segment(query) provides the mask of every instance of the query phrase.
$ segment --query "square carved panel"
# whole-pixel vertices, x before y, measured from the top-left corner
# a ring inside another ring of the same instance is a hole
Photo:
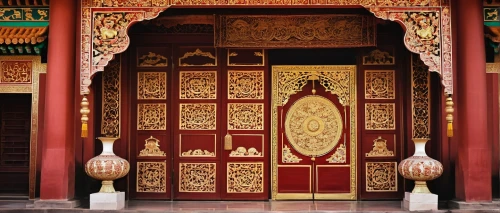
[[[395,74],[393,70],[366,70],[365,73],[365,99],[395,99]]]
[[[397,191],[397,162],[366,162],[366,192],[380,192]]]
[[[395,130],[395,103],[366,103],[365,106],[365,130]]]
[[[180,121],[179,125],[181,130],[216,130],[216,104],[203,104],[199,103],[197,104],[180,104]]]
[[[216,192],[216,163],[179,163],[179,192],[185,192],[212,193]]]
[[[180,99],[216,99],[217,78],[216,71],[180,71]]]
[[[228,71],[228,99],[264,99],[264,71]]]
[[[234,162],[227,164],[227,193],[262,193],[264,190],[264,163],[238,163]]]
[[[166,174],[166,162],[137,162],[137,175],[136,192],[153,192],[157,193],[162,192],[166,192],[166,185],[167,181]]]
[[[166,130],[166,104],[138,104],[137,125],[137,130]]]
[[[229,103],[228,106],[228,130],[264,130],[264,104],[237,103]]]
[[[138,99],[166,99],[167,97],[166,86],[167,88],[167,76],[165,72],[138,72],[138,76],[137,91]]]

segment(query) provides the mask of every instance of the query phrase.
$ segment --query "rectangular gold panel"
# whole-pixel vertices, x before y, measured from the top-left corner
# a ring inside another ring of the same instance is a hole
[[[137,92],[137,99],[141,100],[148,99],[167,99],[167,94],[166,90],[167,86],[167,72],[138,72]]]
[[[217,91],[217,71],[181,71],[179,77],[180,82],[179,83],[180,99],[216,99]]]
[[[262,70],[252,71],[239,71],[229,70],[228,73],[228,99],[264,99],[264,73]]]
[[[395,99],[395,74],[394,70],[365,70],[365,99]]]
[[[365,103],[365,130],[395,130],[395,103]]]
[[[216,141],[217,135],[215,134],[179,134],[179,157],[213,157],[213,158],[217,156],[217,139]],[[196,141],[192,140],[189,140],[189,137],[196,137]],[[214,144],[211,146],[206,146],[209,144]],[[186,143],[184,147],[183,148],[183,143]],[[184,142],[182,141],[185,137]],[[199,147],[202,146],[204,147]]]
[[[180,171],[179,180],[179,192],[185,192],[208,193],[216,193],[216,163],[179,163],[179,173]]]
[[[227,193],[262,193],[264,190],[264,172],[264,163],[262,162],[255,163],[249,162],[227,162]]]
[[[136,191],[139,192],[165,193],[166,191],[167,178],[166,177],[166,162],[137,162],[137,168]]]
[[[366,192],[393,192],[397,191],[397,162],[366,162]]]
[[[166,104],[138,104],[137,125],[137,130],[166,130],[166,117],[167,113]]]
[[[206,104],[202,103],[196,103],[194,104],[180,104],[180,121],[179,125],[180,125],[179,129],[184,130],[216,130],[216,103],[210,103]]]
[[[228,130],[264,130],[264,104],[244,103],[228,103],[228,117],[227,115],[228,122]]]
[[[32,82],[33,61],[29,60],[7,60],[3,61],[0,61],[0,83],[21,84],[31,84]]]

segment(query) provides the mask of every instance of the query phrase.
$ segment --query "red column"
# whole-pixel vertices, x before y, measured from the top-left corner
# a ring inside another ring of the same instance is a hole
[[[457,151],[458,160],[456,170],[456,197],[460,200],[468,202],[483,201],[492,201],[491,166],[491,146],[488,140],[487,111],[487,86],[485,67],[485,57],[483,27],[483,6],[482,1],[476,0],[457,0],[457,22],[455,26],[457,28],[457,47],[454,52],[458,55],[457,83],[458,91],[454,96],[459,96],[457,104],[458,106],[458,124],[461,131],[455,132],[458,138]]]
[[[41,200],[71,200],[74,196],[75,167],[74,144],[74,102],[75,96],[74,92],[75,64],[75,31],[76,4],[76,0],[51,0],[49,5],[50,11],[50,20],[47,70],[46,89],[45,122],[44,145],[42,153],[42,163],[40,197]]]

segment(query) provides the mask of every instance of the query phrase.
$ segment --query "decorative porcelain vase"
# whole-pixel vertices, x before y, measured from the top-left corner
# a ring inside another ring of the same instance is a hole
[[[399,172],[404,178],[416,181],[415,182],[415,186],[412,193],[431,193],[427,187],[426,181],[434,180],[440,176],[443,172],[443,168],[442,164],[438,161],[427,156],[425,150],[425,144],[430,139],[424,138],[414,138],[413,141],[415,145],[415,151],[414,155],[404,160],[399,164],[398,169]]]
[[[85,168],[86,173],[91,177],[98,180],[102,180],[102,186],[99,192],[106,193],[114,193],[113,181],[120,178],[124,177],[129,171],[130,165],[128,161],[115,155],[113,151],[113,147],[114,141],[119,138],[103,137],[97,138],[102,142],[103,146],[103,150],[101,154],[91,159],[86,163]]]

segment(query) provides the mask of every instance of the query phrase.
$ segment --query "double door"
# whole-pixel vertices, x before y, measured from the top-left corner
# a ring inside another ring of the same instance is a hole
[[[138,46],[132,48],[130,68],[131,120],[130,130],[131,136],[130,144],[131,172],[129,189],[132,199],[216,200],[268,200],[269,188],[269,147],[267,142],[269,137],[269,121],[265,119],[269,112],[267,88],[267,70],[264,65],[264,50],[238,50],[218,49],[208,46],[187,45],[179,46],[165,45],[156,47]],[[261,57],[261,63],[247,63],[243,57],[240,61],[231,59],[237,56]]]

